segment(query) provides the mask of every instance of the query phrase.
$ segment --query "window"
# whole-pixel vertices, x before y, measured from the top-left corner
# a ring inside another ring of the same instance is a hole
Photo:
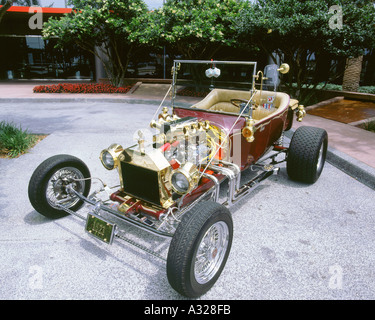
[[[94,73],[94,57],[74,46],[67,47],[63,49],[55,49],[55,40],[43,40],[41,36],[0,36],[2,47],[8,49],[0,51],[0,79],[89,79],[93,79]]]

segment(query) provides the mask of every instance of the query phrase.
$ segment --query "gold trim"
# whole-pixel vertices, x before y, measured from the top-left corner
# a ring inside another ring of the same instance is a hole
[[[298,108],[297,113],[296,111],[297,121],[300,122],[301,122],[306,115],[306,111],[303,105],[299,105]]]
[[[290,68],[290,66],[286,63],[282,63],[284,64],[281,64],[279,69],[276,70],[283,74],[285,74],[289,72]]]
[[[247,119],[246,124],[246,125],[242,130],[242,135],[246,138],[247,142],[252,142],[255,140],[254,135],[256,130],[255,125],[255,120],[251,118],[252,119]]]

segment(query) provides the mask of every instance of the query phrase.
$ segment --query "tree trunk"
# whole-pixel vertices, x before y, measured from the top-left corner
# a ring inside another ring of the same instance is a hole
[[[348,58],[346,64],[343,80],[342,90],[345,91],[357,92],[359,87],[361,72],[362,70],[362,66],[363,56],[360,56],[356,58]]]
[[[0,9],[0,23],[2,19],[6,12],[13,4],[14,0],[7,0],[7,1]]]

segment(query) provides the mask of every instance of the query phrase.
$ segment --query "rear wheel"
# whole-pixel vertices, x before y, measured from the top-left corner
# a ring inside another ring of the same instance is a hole
[[[87,197],[91,186],[90,173],[84,162],[74,156],[66,155],[57,155],[47,159],[38,166],[34,172],[29,182],[28,193],[30,202],[36,211],[49,218],[59,218],[68,214],[60,207],[63,206],[77,212],[84,202],[70,191],[68,186]]]
[[[230,212],[227,208],[215,202],[202,202],[184,215],[171,242],[168,254],[167,265],[167,274],[170,285],[178,292],[183,295],[189,297],[198,297],[207,292],[215,283],[219,277],[226,263],[231,247],[233,235],[233,224]]]
[[[320,128],[303,126],[298,128],[293,135],[288,152],[287,163],[287,172],[290,178],[296,181],[307,183],[315,183],[320,176],[324,166],[325,162],[328,144],[328,136],[326,131]]]

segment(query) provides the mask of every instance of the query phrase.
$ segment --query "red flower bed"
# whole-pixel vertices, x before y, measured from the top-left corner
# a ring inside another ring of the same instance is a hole
[[[127,86],[123,87],[118,87],[108,84],[95,83],[85,84],[76,84],[62,83],[64,84],[50,85],[40,85],[33,88],[33,93],[127,93],[132,87],[132,85]]]

